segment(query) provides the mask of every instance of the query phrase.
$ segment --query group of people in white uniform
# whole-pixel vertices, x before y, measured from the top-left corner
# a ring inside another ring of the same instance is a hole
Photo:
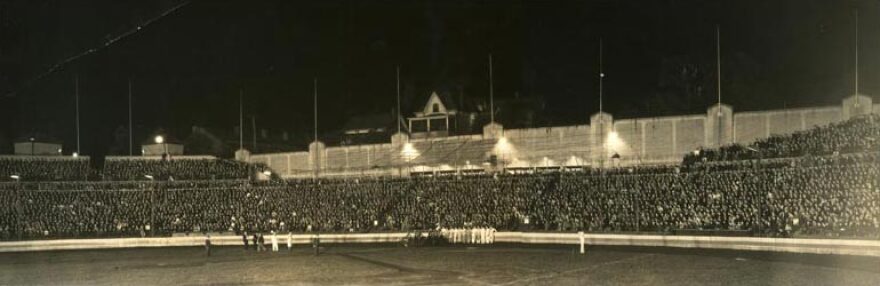
[[[491,227],[476,227],[474,228],[463,228],[441,229],[441,234],[448,239],[450,243],[479,244],[489,244],[494,243],[496,229]]]

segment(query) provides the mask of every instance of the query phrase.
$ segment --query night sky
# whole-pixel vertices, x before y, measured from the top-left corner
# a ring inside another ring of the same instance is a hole
[[[462,94],[469,99],[488,98],[487,54],[494,54],[495,98],[529,97],[544,100],[539,125],[585,124],[598,109],[598,41],[604,39],[605,110],[618,118],[701,113],[715,101],[715,26],[720,24],[722,47],[722,85],[724,100],[738,111],[837,104],[853,92],[855,11],[860,14],[860,93],[880,95],[880,1],[746,0],[742,1],[668,0],[622,1],[281,1],[84,1],[0,1],[0,153],[11,152],[10,140],[36,131],[64,141],[67,151],[75,146],[74,119],[74,78],[79,77],[83,153],[101,156],[109,151],[115,129],[127,125],[127,79],[132,79],[136,143],[158,128],[184,138],[193,124],[230,132],[238,122],[238,93],[244,91],[246,114],[255,115],[259,127],[291,131],[298,137],[310,137],[312,122],[312,80],[318,76],[321,132],[336,130],[351,116],[391,111],[395,104],[395,66],[400,64],[404,112],[419,108],[432,90]],[[97,50],[46,73],[54,64],[93,48]],[[133,33],[107,46],[103,44],[134,29]],[[153,19],[180,4],[180,8],[158,19]]]

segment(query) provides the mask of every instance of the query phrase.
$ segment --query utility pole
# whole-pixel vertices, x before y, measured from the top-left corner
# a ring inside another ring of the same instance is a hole
[[[253,147],[253,152],[256,152],[257,148],[257,140],[255,119],[255,115],[252,115],[252,125]]]
[[[317,179],[319,174],[320,162],[320,153],[318,147],[318,113],[318,80],[315,76],[314,81],[313,89],[314,93],[314,137],[315,150],[314,159],[314,178]]]
[[[240,149],[238,150],[243,150],[243,91],[244,90],[240,89],[240,94],[239,98],[240,100],[239,117],[240,121],[239,125],[240,145]]]
[[[856,106],[860,107],[859,96],[858,98],[859,90],[859,19],[858,10],[855,10],[855,44],[854,42],[855,48],[855,64],[854,87],[854,93],[856,102]]]
[[[314,113],[313,111],[314,119],[314,140],[317,144],[318,138],[318,84],[318,80],[316,76],[314,79],[314,88],[313,86],[314,94]]]
[[[720,32],[720,26],[716,24],[716,82],[717,96],[718,110],[716,116],[716,121],[718,122],[717,131],[717,147],[721,147],[723,142],[722,137],[722,109],[721,77],[721,73]]]
[[[721,58],[720,51],[720,29],[719,25],[716,25],[716,71],[717,101],[720,107],[722,101],[721,98],[721,61],[720,56]]]
[[[490,91],[489,89],[490,97],[490,119],[491,123],[495,124],[494,114],[495,116],[494,101],[494,96],[493,73],[493,63],[492,54],[490,53],[488,58],[489,64],[489,79]]]
[[[401,117],[400,92],[400,68],[398,65],[396,68],[396,86],[397,108],[397,115],[395,120],[397,127],[397,133],[401,133],[401,126],[400,128],[401,123],[400,121]]]
[[[80,145],[80,127],[79,104],[79,84],[78,73],[75,77],[75,105],[76,113],[75,111],[76,137],[76,153],[78,156],[81,152]]]
[[[599,40],[599,112],[602,113],[603,111],[603,85],[604,75],[605,77],[603,70],[603,41],[601,37]]]
[[[128,81],[128,107],[129,135],[129,156],[133,156],[133,131],[132,126],[133,128],[132,119],[132,89],[131,78],[129,78]]]
[[[600,130],[604,130],[604,119],[603,92],[604,71],[603,70],[603,39],[599,37],[599,48],[598,53],[599,59],[599,75],[598,73],[599,81],[599,124]],[[607,144],[605,139],[602,139],[601,146],[602,144],[601,153],[599,159],[599,164],[601,168],[604,168],[604,162],[607,155]],[[604,176],[604,170],[603,173]]]

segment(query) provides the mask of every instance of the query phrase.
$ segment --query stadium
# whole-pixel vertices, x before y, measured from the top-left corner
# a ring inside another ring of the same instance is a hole
[[[0,155],[0,285],[155,285],[160,284],[323,285],[880,285],[880,105],[859,84],[857,55],[854,87],[822,104],[777,108],[738,108],[737,94],[722,96],[720,27],[714,26],[714,90],[702,106],[673,114],[632,112],[604,102],[603,40],[598,40],[597,108],[587,113],[576,107],[578,121],[572,124],[534,124],[522,118],[561,116],[541,111],[534,97],[495,98],[493,53],[480,66],[488,71],[487,98],[467,98],[438,83],[425,84],[402,104],[400,68],[395,67],[396,100],[390,116],[348,115],[361,107],[330,95],[330,108],[319,109],[318,77],[309,79],[310,94],[295,101],[308,103],[307,128],[291,134],[308,139],[271,141],[246,111],[242,89],[232,88],[236,115],[230,135],[190,125],[191,135],[157,123],[132,132],[131,80],[128,85],[128,128],[117,135],[118,150],[95,135],[104,125],[88,120],[83,130],[92,136],[81,148],[78,72],[76,76],[75,130],[50,136],[27,135],[7,145],[10,155]],[[214,3],[175,1],[173,6],[104,44],[100,49],[129,51],[125,42],[145,42],[135,35],[156,25],[178,25],[173,18],[202,19],[195,10],[213,8],[232,13],[229,7]],[[38,88],[23,84],[7,100],[18,104],[8,109],[26,119],[8,120],[35,129],[44,123],[23,111],[49,106],[30,107],[29,89],[51,88],[55,74],[67,73],[65,66],[106,57],[87,51],[34,78]],[[427,0],[427,12],[507,7],[497,3],[440,5]],[[319,129],[319,110],[350,119],[342,123]],[[179,108],[210,119],[211,107]],[[263,106],[247,112],[271,113],[272,107]],[[102,72],[82,72],[97,78]],[[107,102],[99,108],[117,109]]]

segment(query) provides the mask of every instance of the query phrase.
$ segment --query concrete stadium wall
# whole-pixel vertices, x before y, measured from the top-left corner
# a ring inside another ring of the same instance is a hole
[[[615,234],[584,234],[585,245],[646,246],[761,251],[845,255],[880,256],[880,240],[815,239],[700,236],[633,235]],[[190,236],[154,238],[77,239],[0,242],[0,252],[12,252],[125,248],[203,246],[205,238],[200,235]],[[544,244],[556,244],[579,245],[581,236],[577,233],[546,233],[496,232],[494,242],[503,243]],[[397,243],[406,237],[407,233],[364,233],[360,234],[321,234],[320,239],[323,244],[344,243]],[[212,245],[242,246],[241,237],[232,235],[212,236]],[[297,245],[309,244],[313,236],[309,234],[297,234],[292,237],[293,243]],[[278,234],[279,245],[286,245],[286,234]],[[267,234],[266,241],[271,241]]]
[[[309,162],[309,152],[289,152],[287,153],[280,153],[252,155],[251,154],[249,162],[254,163],[260,163],[264,164],[273,170],[274,172],[283,176],[303,172],[311,172],[307,162]]]
[[[738,113],[734,115],[734,142],[742,144],[747,144],[753,142],[758,139],[766,138],[772,135],[790,134],[796,131],[806,130],[818,126],[826,125],[832,123],[842,121],[842,109],[839,107],[822,107],[818,108],[805,108],[782,110],[751,112]]]
[[[133,160],[162,160],[162,156],[161,155],[155,155],[133,156],[106,156],[104,161],[110,161]],[[185,159],[190,160],[206,160],[217,159],[217,157],[208,155],[176,155],[171,158],[181,160]]]
[[[711,148],[732,143],[747,144],[773,135],[790,133],[845,120],[857,115],[880,111],[880,105],[875,105],[870,97],[860,95],[846,98],[837,106],[733,113],[733,108],[727,105],[713,105],[703,114],[614,120],[612,114],[598,113],[591,116],[589,125],[583,125],[505,130],[499,125],[490,125],[484,128],[484,134],[427,138],[410,138],[404,134],[392,136],[391,143],[355,146],[326,147],[321,143],[311,145],[309,152],[303,152],[251,155],[249,161],[268,164],[277,174],[287,178],[321,176],[407,175],[413,172],[476,170],[496,170],[502,168],[529,168],[575,166],[604,167],[655,164],[678,164],[685,154],[700,148]],[[498,166],[489,165],[491,155],[497,156]],[[612,158],[616,153],[620,158]]]
[[[614,122],[614,131],[619,139],[619,143],[612,143],[608,157],[618,154],[621,158],[618,165],[638,165],[648,163],[660,164],[667,163],[672,163],[680,161],[683,155],[705,145],[707,124],[705,116],[699,115],[664,117],[619,120]],[[605,140],[611,142],[614,140]]]
[[[26,155],[49,156],[62,156],[62,144],[57,143],[37,142],[17,142],[13,144],[14,154],[17,155]]]
[[[184,145],[177,143],[164,143],[160,144],[156,143],[151,143],[147,144],[141,144],[142,150],[141,154],[147,156],[160,156],[165,153],[167,153],[173,156],[180,156],[184,154]]]
[[[590,136],[590,125],[577,125],[573,126],[538,128],[504,130],[503,135],[508,141],[509,147],[499,146],[498,150],[495,150],[495,142],[488,142],[492,149],[486,151],[495,151],[500,159],[506,162],[508,167],[541,167],[564,166],[581,166],[589,164],[590,156],[590,149],[588,144]]]
[[[205,237],[201,235],[183,236],[152,238],[120,238],[98,239],[67,239],[0,242],[0,253],[6,252],[44,251],[61,250],[102,249],[129,248],[164,247],[204,246]],[[362,234],[323,234],[319,235],[321,243],[395,243],[406,237],[407,233],[364,233]],[[212,245],[242,246],[241,236],[230,235],[211,236]],[[295,234],[292,238],[293,243],[298,245],[311,244],[312,234]],[[278,234],[279,245],[286,245],[286,234]],[[270,243],[271,239],[269,235],[264,234],[265,242]]]
[[[87,161],[90,160],[90,156],[85,156],[81,155],[76,157],[70,156],[47,155],[43,156],[39,155],[32,156],[28,154],[29,155],[0,155],[0,160],[5,159],[25,159],[48,160],[83,160]]]

